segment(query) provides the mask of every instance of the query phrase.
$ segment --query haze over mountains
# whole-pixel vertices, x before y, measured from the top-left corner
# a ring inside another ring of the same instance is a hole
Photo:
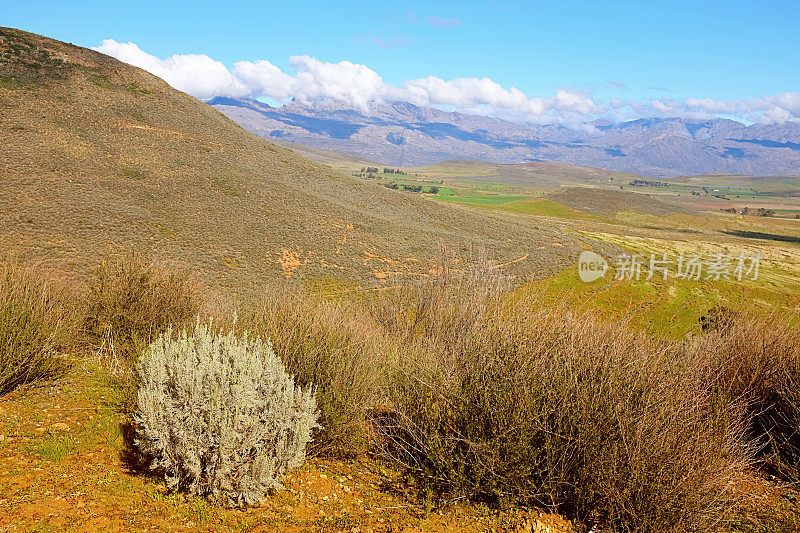
[[[482,116],[450,112],[403,102],[371,105],[366,111],[339,103],[321,102],[310,105],[293,103],[276,108],[252,99],[217,97],[207,102],[256,135],[340,151],[392,166],[418,166],[454,159],[464,159],[504,163],[520,163],[532,161],[554,161],[629,172],[655,177],[713,173],[768,175],[800,175],[800,123],[746,125],[728,118],[697,121],[680,118],[661,118],[641,119],[615,124],[596,121],[582,130],[556,125],[522,125]]]

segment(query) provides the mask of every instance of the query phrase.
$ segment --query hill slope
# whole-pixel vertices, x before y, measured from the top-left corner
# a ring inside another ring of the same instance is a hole
[[[253,100],[215,97],[209,103],[251,131],[262,136],[345,152],[393,166],[419,166],[455,159],[466,159],[500,163],[520,163],[532,161],[554,161],[660,177],[717,172],[740,174],[800,174],[800,125],[792,123],[750,126],[728,119],[695,121],[678,118],[656,118],[635,120],[618,124],[587,124],[585,129],[577,130],[557,125],[528,126],[476,115],[468,115],[400,102],[373,105],[366,111],[324,101],[311,106],[293,103],[277,108]]]
[[[509,262],[554,241],[566,244],[536,258],[514,263],[509,267],[528,275],[540,275],[574,260],[577,244],[566,235],[450,206],[444,206],[341,174],[248,133],[213,108],[172,88],[155,76],[96,52],[16,30],[0,28],[0,141],[4,156],[0,165],[0,249],[21,249],[85,271],[110,253],[137,247],[189,266],[214,283],[239,290],[256,289],[267,279],[283,276],[298,278],[346,278],[373,283],[427,272],[439,242],[445,242],[464,259],[475,246],[483,246],[496,262]]]

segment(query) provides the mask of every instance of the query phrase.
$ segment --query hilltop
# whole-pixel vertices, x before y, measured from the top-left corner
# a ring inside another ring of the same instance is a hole
[[[400,277],[425,275],[440,242],[448,245],[462,260],[480,246],[498,263],[508,263],[554,241],[566,245],[512,265],[518,274],[544,276],[574,259],[578,241],[557,231],[433,202],[346,175],[250,134],[214,108],[174,89],[155,76],[97,52],[6,27],[0,31],[0,138],[5,151],[0,168],[0,245],[86,271],[108,255],[136,248],[189,267],[211,283],[238,291],[256,289],[266,280],[285,276],[312,282],[323,280],[376,284]]]

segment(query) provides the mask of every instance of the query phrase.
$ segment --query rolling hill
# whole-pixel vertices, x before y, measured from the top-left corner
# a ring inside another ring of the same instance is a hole
[[[505,263],[526,256],[508,267],[525,276],[541,276],[575,260],[578,242],[564,233],[454,206],[443,205],[348,176],[248,133],[215,109],[173,88],[149,73],[93,51],[6,27],[0,30],[0,144],[4,149],[0,168],[0,248],[27,253],[85,273],[107,256],[136,248],[186,266],[211,283],[239,293],[257,291],[272,278],[285,277],[307,281],[334,280],[372,284],[428,273],[439,243],[446,243],[460,261],[481,246],[496,263]],[[537,255],[536,248],[548,246]]]

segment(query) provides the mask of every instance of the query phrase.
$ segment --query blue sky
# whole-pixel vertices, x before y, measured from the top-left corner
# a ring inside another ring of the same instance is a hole
[[[506,91],[514,87],[530,99],[553,100],[559,90],[589,97],[595,108],[568,105],[565,113],[577,116],[603,116],[613,108],[619,117],[664,113],[706,112],[717,116],[743,116],[749,114],[752,121],[769,112],[769,105],[783,105],[775,116],[795,121],[800,112],[794,96],[800,89],[800,30],[800,2],[586,2],[315,2],[136,2],[113,5],[106,2],[4,2],[0,9],[0,23],[93,48],[110,38],[116,43],[135,43],[142,52],[163,60],[173,55],[204,54],[233,72],[235,62],[265,60],[291,77],[311,64],[289,60],[293,56],[308,56],[323,65],[346,61],[367,66],[384,84],[402,88],[408,80],[490,78]],[[430,83],[420,103],[512,117],[516,111],[523,121],[537,116],[539,106],[508,103],[515,98],[487,95],[462,83],[458,87],[442,86],[438,97],[430,97]],[[313,99],[327,97],[329,90],[298,90],[300,94]],[[296,89],[265,91],[268,99],[277,100]],[[558,104],[549,102],[543,116],[560,117]],[[178,87],[202,98],[210,95],[189,85]],[[472,98],[442,93],[445,89],[472,92]],[[112,46],[100,50],[122,58]],[[375,89],[384,97],[401,93]],[[652,102],[674,102],[664,109]],[[705,104],[687,106],[686,98]],[[124,60],[138,64],[129,53]]]

